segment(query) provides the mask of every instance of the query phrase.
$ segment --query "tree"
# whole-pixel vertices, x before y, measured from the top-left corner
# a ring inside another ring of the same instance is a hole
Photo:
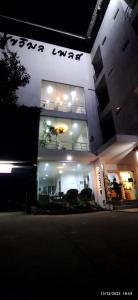
[[[30,79],[30,75],[27,73],[25,68],[20,62],[19,56],[18,56],[16,52],[11,52],[8,48],[2,52],[3,57],[0,60],[0,104],[17,105],[17,102],[18,98],[16,93],[19,88],[19,87],[23,87],[27,84],[28,84]]]

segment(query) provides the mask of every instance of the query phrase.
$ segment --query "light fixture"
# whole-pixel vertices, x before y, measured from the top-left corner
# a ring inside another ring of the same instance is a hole
[[[117,114],[121,111],[121,107],[119,106],[117,107],[116,108],[116,114]]]
[[[78,167],[80,167],[80,164],[77,164]]]
[[[69,136],[70,135],[74,134],[71,132],[73,131],[69,132]]]
[[[47,163],[46,162],[45,167],[48,167],[49,164]]]
[[[63,163],[63,166],[66,166],[66,163]]]
[[[49,120],[45,123],[47,123],[47,125],[51,125],[51,121]]]
[[[64,94],[63,97],[64,100],[67,100],[68,99],[68,95],[66,94]]]
[[[62,174],[64,172],[61,170],[59,170],[59,174]]]
[[[46,131],[46,133],[49,133],[49,128],[47,128]]]
[[[11,164],[5,163],[7,164],[3,163],[0,163],[0,173],[11,173],[12,171],[12,169],[13,165]]]
[[[52,94],[53,90],[53,87],[52,86],[48,86],[47,90],[48,94]]]
[[[72,107],[70,106],[72,105],[70,101],[68,104],[68,107]]]
[[[63,133],[67,131],[68,129],[68,125],[67,125],[63,123],[61,124],[56,125],[56,127],[55,128],[58,133]]]
[[[75,128],[79,127],[78,126],[78,123],[74,123],[73,126]]]
[[[61,166],[56,167],[59,169],[63,169],[65,167]]]
[[[48,174],[46,174],[45,177],[48,177]]]
[[[72,156],[70,155],[68,155],[67,158],[68,161],[71,161],[72,160]]]
[[[60,101],[60,97],[58,97],[56,99],[58,103]]]
[[[59,103],[61,107],[63,103],[63,102],[61,100]]]
[[[46,101],[47,105],[50,101],[48,98]]]

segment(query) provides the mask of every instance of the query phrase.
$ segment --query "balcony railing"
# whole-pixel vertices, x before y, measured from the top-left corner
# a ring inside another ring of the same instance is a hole
[[[69,106],[65,104],[62,104],[62,106],[59,102],[58,104],[53,101],[50,101],[48,104],[45,100],[41,100],[40,103],[40,107],[48,110],[52,110],[66,112],[71,112],[83,114],[86,114],[86,111],[84,106],[82,105],[71,105]]]
[[[89,147],[88,143],[78,143],[80,142],[72,143],[65,142],[63,143],[62,141],[62,143],[55,141],[53,141],[46,145],[43,144],[43,140],[39,140],[39,145],[44,148],[46,149],[50,149],[65,150],[69,150],[84,151],[89,151]]]

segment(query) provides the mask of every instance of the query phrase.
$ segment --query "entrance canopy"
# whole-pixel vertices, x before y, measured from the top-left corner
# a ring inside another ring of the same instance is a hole
[[[133,135],[115,135],[110,141],[105,144],[99,149],[98,154],[99,158],[105,162],[106,163],[117,163],[119,162],[135,148],[138,144],[138,137]]]

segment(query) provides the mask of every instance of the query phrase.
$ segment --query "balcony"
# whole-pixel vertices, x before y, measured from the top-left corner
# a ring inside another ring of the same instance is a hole
[[[46,149],[50,149],[65,150],[69,150],[84,151],[89,151],[89,147],[88,143],[78,143],[80,142],[72,143],[67,142],[61,143],[56,141],[52,141],[48,144],[47,145],[43,145],[43,140],[39,140],[39,143],[40,147],[45,147]]]
[[[39,135],[39,146],[44,149],[49,149],[66,150],[87,151],[89,151],[89,145],[88,134],[87,125],[86,121],[75,120],[59,118],[41,116],[40,120]]]
[[[77,87],[65,84],[58,83],[42,80],[41,85],[41,92],[40,107],[45,109],[47,110],[51,110],[65,112],[71,112],[81,114],[86,114],[85,105],[84,89],[81,87]]]
[[[66,104],[62,104],[62,106],[59,102],[59,104],[54,101],[51,101],[53,100],[47,102],[46,100],[41,100],[40,103],[40,107],[45,109],[48,110],[60,111],[65,112],[69,112],[82,114],[86,114],[86,111],[84,106],[82,105],[74,105],[70,103]]]

